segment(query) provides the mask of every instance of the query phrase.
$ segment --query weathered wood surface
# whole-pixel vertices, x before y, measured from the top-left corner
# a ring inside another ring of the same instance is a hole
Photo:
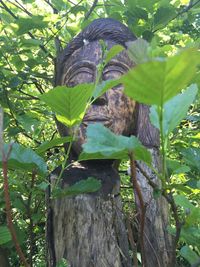
[[[145,255],[147,259],[145,267],[167,267],[171,266],[171,259],[172,240],[171,236],[168,232],[167,229],[169,225],[169,209],[168,204],[165,199],[161,196],[155,199],[153,195],[153,189],[149,184],[147,180],[137,168],[137,176],[138,182],[140,186],[146,208],[145,221],[144,237]],[[144,163],[138,162],[139,166],[144,170],[154,183],[159,184],[160,182],[154,173]],[[155,168],[159,168],[159,158],[158,154],[157,149],[149,149],[152,155],[153,160],[153,164]],[[139,208],[139,202],[136,196],[136,202]]]
[[[8,254],[6,250],[7,249],[1,248],[0,249],[0,267],[10,267],[8,256]]]
[[[105,166],[100,164],[100,166],[89,169],[79,168],[72,168],[64,173],[62,185],[64,187],[72,183],[69,177],[73,177],[73,180],[83,179],[91,176],[102,180],[102,188],[100,193],[96,194],[84,194],[73,197],[67,197],[51,200],[51,215],[49,218],[51,224],[48,236],[52,235],[52,240],[49,240],[49,254],[51,255],[48,266],[53,267],[63,258],[67,259],[72,267],[130,267],[130,263],[128,241],[124,221],[119,193],[119,177],[116,171],[109,166]]]

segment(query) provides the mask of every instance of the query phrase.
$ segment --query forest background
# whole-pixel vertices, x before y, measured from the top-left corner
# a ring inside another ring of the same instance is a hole
[[[45,257],[45,191],[48,186],[47,174],[66,160],[63,146],[64,142],[71,141],[58,135],[51,106],[44,103],[45,97],[41,100],[42,96],[54,87],[54,69],[57,56],[72,38],[94,19],[108,17],[116,19],[126,24],[138,38],[140,37],[148,42],[140,41],[133,46],[129,48],[131,56],[141,65],[158,59],[168,62],[179,51],[184,51],[178,59],[174,59],[173,63],[180,72],[170,79],[160,68],[152,69],[150,75],[143,76],[144,81],[154,87],[158,78],[162,76],[169,82],[176,84],[167,93],[166,99],[162,98],[162,103],[156,100],[151,90],[146,100],[138,95],[131,96],[140,102],[152,105],[151,112],[152,122],[162,131],[166,130],[161,137],[161,154],[168,178],[162,181],[162,190],[155,192],[155,197],[159,197],[164,191],[169,193],[173,198],[175,210],[178,217],[174,216],[174,212],[171,205],[171,225],[168,230],[173,234],[177,233],[177,226],[179,231],[176,253],[178,266],[199,266],[200,244],[200,231],[199,227],[200,219],[199,196],[200,188],[199,173],[200,169],[199,126],[199,94],[196,90],[200,84],[200,78],[198,66],[200,59],[198,51],[199,46],[200,18],[200,1],[174,0],[96,0],[92,1],[80,0],[42,0],[38,1],[24,0],[0,0],[0,108],[0,137],[1,163],[2,171],[0,175],[0,259],[11,266],[20,266],[18,255],[22,252],[30,266],[45,266],[46,261]],[[134,218],[134,208],[133,191],[129,176],[125,175],[129,163],[125,159],[120,166],[122,186],[121,191],[125,212],[129,218]],[[75,194],[89,190],[94,191],[98,186],[93,180],[91,184],[80,184]],[[64,114],[66,125],[73,125],[74,121],[68,121],[71,115],[75,116],[75,123],[81,120],[83,109],[77,114]],[[81,94],[76,100],[79,106],[86,105],[81,98]],[[53,101],[59,105],[61,98],[58,94]],[[110,54],[108,58],[114,56],[119,50],[119,46]],[[17,241],[13,242],[12,231],[14,227]],[[159,111],[154,106],[161,107],[163,117]],[[189,86],[181,95],[177,93]],[[59,108],[55,112],[59,113]]]

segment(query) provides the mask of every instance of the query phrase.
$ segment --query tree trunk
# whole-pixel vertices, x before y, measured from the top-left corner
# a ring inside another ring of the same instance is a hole
[[[95,193],[78,195],[74,197],[67,197],[51,200],[48,219],[48,239],[49,253],[50,257],[48,266],[53,267],[63,258],[68,261],[70,267],[130,267],[130,263],[128,241],[123,219],[122,208],[119,192],[119,177],[117,172],[112,168],[110,164],[101,164],[99,160],[97,164],[90,165],[90,167],[74,166],[64,172],[61,187],[63,188],[69,185],[73,184],[79,180],[86,179],[89,177],[94,177],[101,180],[102,184],[101,192]],[[58,175],[59,170],[56,170],[51,177],[51,179]]]
[[[10,267],[8,256],[7,250],[3,248],[0,247],[0,267]]]
[[[137,168],[137,177],[140,188],[142,192],[143,198],[146,208],[145,220],[144,237],[145,254],[146,262],[145,267],[167,267],[171,266],[172,244],[172,240],[171,236],[168,232],[167,228],[169,225],[169,209],[168,204],[164,198],[160,196],[155,199],[153,190],[146,179],[141,172]],[[159,184],[160,182],[156,176],[144,163],[138,162],[138,164],[143,171],[149,176],[154,183]],[[153,160],[154,160],[153,164],[156,169],[159,165],[159,158],[158,153],[156,149],[149,149],[152,155]],[[136,196],[136,203],[139,208],[139,202]]]

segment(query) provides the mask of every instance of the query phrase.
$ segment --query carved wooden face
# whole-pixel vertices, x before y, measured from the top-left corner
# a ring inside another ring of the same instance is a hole
[[[88,110],[79,128],[78,135],[78,140],[74,143],[73,148],[78,155],[81,150],[81,146],[86,140],[86,129],[89,124],[99,122],[103,124],[116,134],[128,135],[133,133],[134,121],[133,116],[136,103],[123,94],[123,85],[118,85],[108,91],[94,102]],[[65,64],[61,82],[61,84],[71,87],[81,83],[90,83],[95,81],[97,74],[97,66],[102,60],[102,50],[99,41],[94,41],[83,46],[72,54]],[[118,78],[129,70],[133,65],[132,61],[130,60],[126,51],[124,50],[110,61],[104,68],[101,79],[106,80]],[[115,43],[111,41],[106,41],[106,44],[109,50]],[[67,135],[69,130],[61,128],[62,135]]]

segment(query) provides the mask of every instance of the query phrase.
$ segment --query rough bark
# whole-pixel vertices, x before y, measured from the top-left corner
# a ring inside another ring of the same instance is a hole
[[[85,179],[92,176],[102,181],[102,186],[101,191],[95,194],[83,194],[73,197],[67,197],[51,200],[48,237],[49,253],[51,255],[48,266],[53,267],[63,258],[67,260],[71,267],[130,267],[130,263],[127,234],[124,224],[120,197],[119,194],[119,177],[116,171],[109,165],[105,166],[100,164],[94,165],[90,168],[81,166],[77,167],[73,167],[64,172],[62,182],[62,187],[68,186],[81,179]],[[56,177],[54,172],[52,177]]]
[[[0,248],[0,267],[10,267],[8,256],[7,250],[3,248]]]
[[[156,199],[154,198],[153,189],[149,184],[147,180],[137,168],[137,177],[143,196],[146,208],[145,220],[144,237],[145,254],[146,260],[146,267],[167,267],[171,266],[171,258],[172,240],[171,236],[168,232],[167,228],[169,225],[169,209],[168,204],[164,198],[160,196]],[[139,165],[152,180],[154,183],[158,184],[160,182],[156,176],[144,163],[138,162]],[[158,153],[156,149],[149,149],[152,155],[154,161],[153,165],[157,168],[159,165],[159,158]],[[138,199],[136,199],[138,206],[139,207]]]

